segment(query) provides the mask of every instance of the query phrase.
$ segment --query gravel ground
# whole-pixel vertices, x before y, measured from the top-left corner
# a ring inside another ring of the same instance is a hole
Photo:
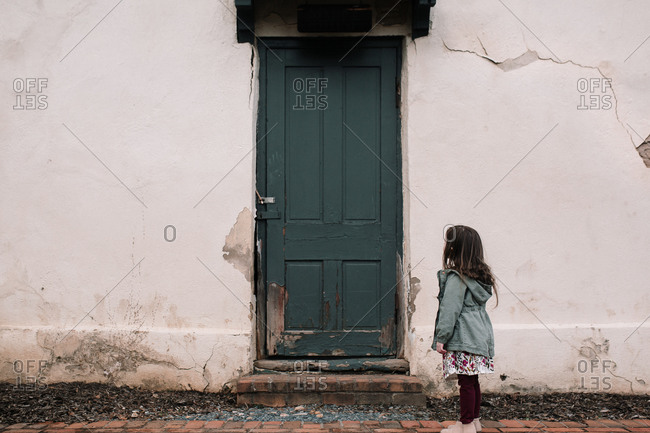
[[[101,384],[68,383],[50,384],[46,389],[38,391],[15,390],[13,384],[0,382],[0,424],[22,422],[34,423],[48,421],[75,422],[119,419],[124,420],[165,419],[236,420],[328,422],[335,420],[452,420],[458,418],[458,398],[428,399],[426,408],[406,406],[365,406],[341,407],[326,405],[309,405],[285,408],[237,407],[234,395],[226,393],[203,393],[196,391],[164,391],[160,392]],[[492,420],[505,419],[532,419],[553,421],[566,420],[578,421],[598,418],[621,419],[650,418],[650,395],[587,394],[583,393],[551,393],[540,395],[502,394],[484,394],[481,417]]]

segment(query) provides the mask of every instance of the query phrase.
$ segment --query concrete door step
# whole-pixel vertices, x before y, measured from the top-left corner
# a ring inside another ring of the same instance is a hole
[[[359,404],[381,404],[425,406],[426,402],[421,381],[415,376],[388,374],[338,374],[316,373],[294,373],[276,374],[256,374],[240,377],[236,385],[238,405],[259,405],[276,407],[310,404],[354,405]]]
[[[254,361],[254,373],[271,373],[275,372],[292,373],[326,372],[335,373],[365,372],[386,373],[399,373],[406,374],[409,370],[409,363],[406,359],[384,358],[376,358],[365,357],[361,358],[314,359],[263,359]]]

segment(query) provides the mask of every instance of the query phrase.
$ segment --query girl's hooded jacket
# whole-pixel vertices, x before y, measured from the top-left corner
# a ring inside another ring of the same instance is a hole
[[[438,278],[440,291],[438,295],[439,307],[436,319],[434,339],[432,347],[435,349],[437,341],[443,343],[446,351],[461,351],[481,355],[492,358],[494,354],[494,343],[493,328],[485,307],[487,301],[492,295],[492,286],[488,286],[468,277],[461,277],[458,272],[448,269],[438,271]]]

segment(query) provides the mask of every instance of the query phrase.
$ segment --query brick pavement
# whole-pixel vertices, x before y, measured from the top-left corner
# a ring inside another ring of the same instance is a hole
[[[69,424],[58,422],[27,424],[0,425],[0,432],[7,433],[157,433],[314,433],[350,433],[357,432],[380,433],[421,433],[438,432],[443,428],[453,423],[453,421],[340,421],[328,423],[308,423],[300,421],[281,422],[277,421],[264,422],[256,421],[196,421],[176,420],[170,421],[154,420],[152,421],[100,421],[89,423],[77,423]],[[579,423],[570,421],[558,422],[527,420],[514,420],[482,421],[484,433],[510,432],[514,433],[523,432],[650,432],[650,419],[622,420],[597,419]]]

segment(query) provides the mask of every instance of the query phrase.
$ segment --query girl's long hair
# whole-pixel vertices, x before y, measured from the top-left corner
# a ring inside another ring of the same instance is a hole
[[[495,287],[495,279],[490,268],[484,260],[484,256],[482,242],[477,231],[470,227],[461,225],[456,225],[448,228],[445,234],[445,245],[443,255],[443,268],[455,270],[462,276],[470,277],[484,284],[492,286],[496,297],[497,304],[498,306],[498,295]]]

